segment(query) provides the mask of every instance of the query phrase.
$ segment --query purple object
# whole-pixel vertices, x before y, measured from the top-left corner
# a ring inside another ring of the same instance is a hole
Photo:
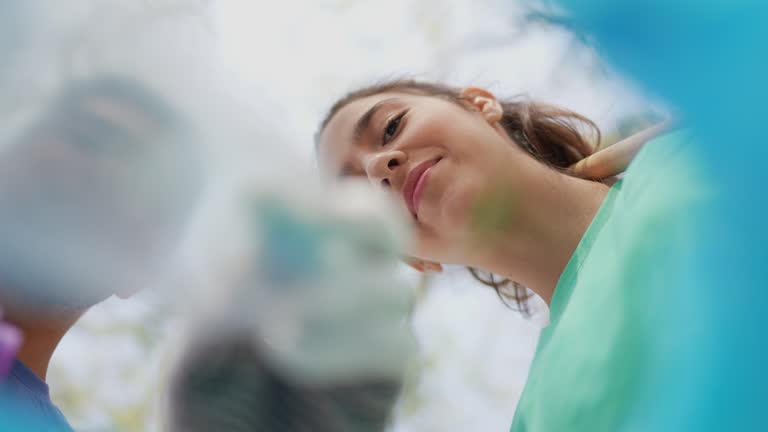
[[[21,332],[16,328],[4,322],[0,321],[0,381],[4,380],[8,374],[15,358],[15,355],[20,347],[22,340]]]

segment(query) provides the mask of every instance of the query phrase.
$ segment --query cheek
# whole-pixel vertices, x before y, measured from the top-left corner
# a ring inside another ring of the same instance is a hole
[[[418,147],[440,147],[450,152],[460,150],[468,135],[466,131],[469,126],[463,119],[450,111],[441,110],[437,111],[433,110],[421,110],[408,119],[405,128],[407,138],[405,140],[411,143],[417,144]]]
[[[466,226],[469,221],[471,211],[477,198],[483,190],[484,178],[484,170],[480,167],[473,165],[472,160],[468,158],[457,161],[452,155],[448,155],[435,166],[424,194],[423,203],[424,223],[445,238],[462,238]]]

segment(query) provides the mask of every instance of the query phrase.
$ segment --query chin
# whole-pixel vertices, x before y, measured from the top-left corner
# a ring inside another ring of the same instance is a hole
[[[450,263],[461,262],[457,258],[456,247],[464,243],[463,228],[461,230],[446,228],[430,228],[420,227],[415,233],[414,243],[407,253],[412,257],[442,263]]]

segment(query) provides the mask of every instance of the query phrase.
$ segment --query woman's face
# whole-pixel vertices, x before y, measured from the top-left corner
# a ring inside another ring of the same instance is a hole
[[[515,190],[516,174],[520,167],[535,162],[523,153],[499,125],[500,109],[494,97],[468,98],[466,107],[443,98],[399,92],[388,92],[352,101],[337,112],[320,135],[319,152],[323,168],[340,177],[367,177],[375,187],[383,188],[393,194],[404,212],[411,215],[415,228],[416,241],[409,254],[420,258],[447,263],[460,263],[477,232],[478,212],[486,198],[495,197],[510,185]]]

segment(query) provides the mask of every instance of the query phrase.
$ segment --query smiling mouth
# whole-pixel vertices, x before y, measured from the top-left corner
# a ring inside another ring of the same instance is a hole
[[[422,163],[413,168],[408,175],[403,188],[403,197],[407,207],[413,216],[418,220],[418,205],[425,186],[428,179],[429,170],[441,160],[441,158],[437,158]]]

